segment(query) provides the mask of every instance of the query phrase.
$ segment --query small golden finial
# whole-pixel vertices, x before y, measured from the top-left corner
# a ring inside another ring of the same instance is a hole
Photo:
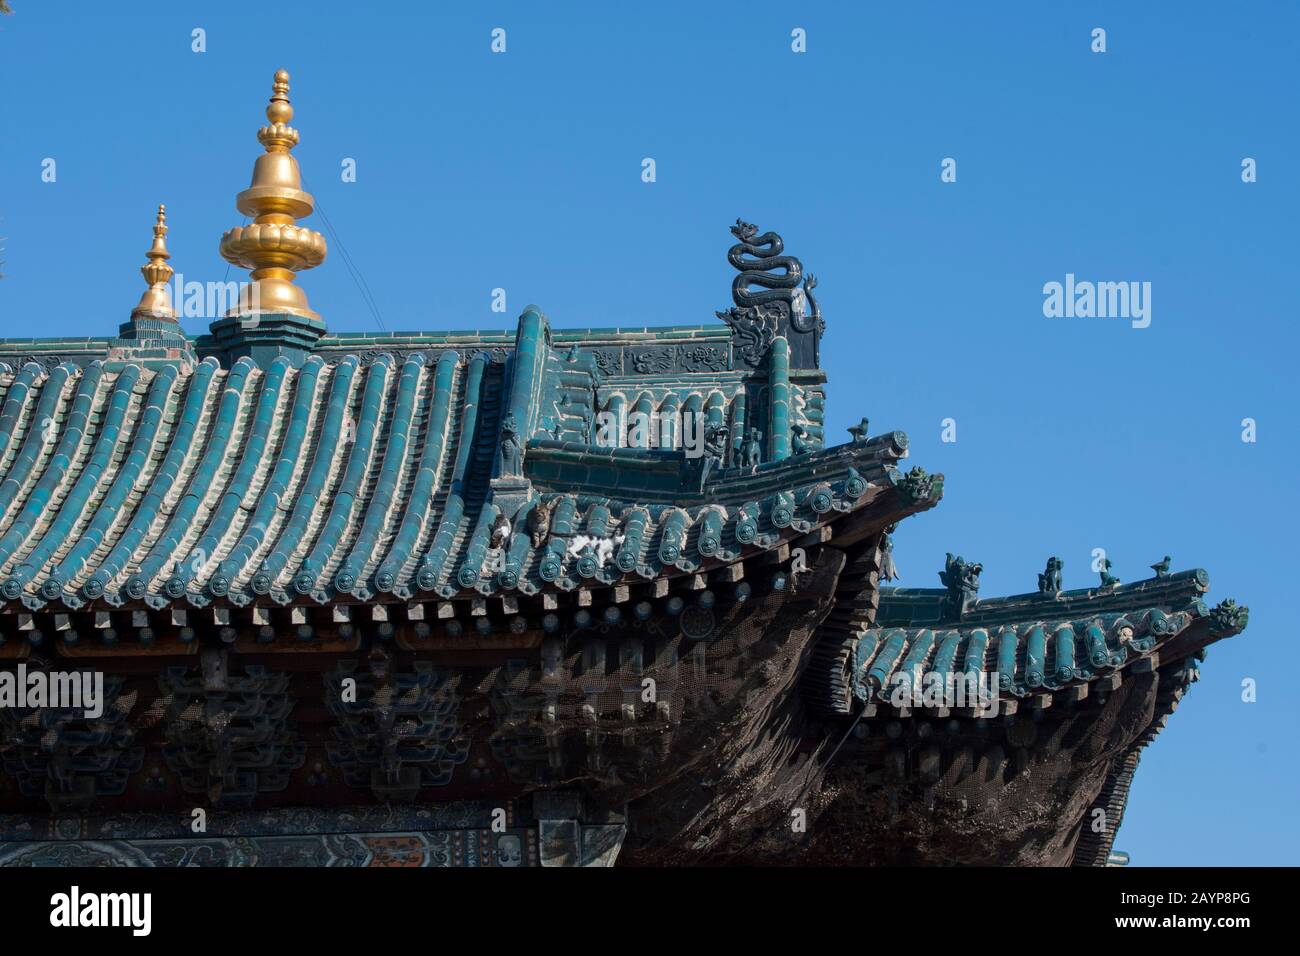
[[[148,261],[141,269],[141,273],[149,287],[132,313],[132,318],[141,317],[176,320],[172,305],[170,292],[167,285],[175,272],[166,261],[171,258],[164,239],[169,229],[166,225],[165,205],[159,204],[156,221],[153,230],[153,242],[146,255]]]
[[[253,281],[241,293],[239,305],[227,315],[235,316],[277,313],[288,313],[319,321],[319,316],[309,308],[305,292],[294,284],[295,273],[319,265],[326,256],[326,241],[320,233],[297,225],[296,220],[309,216],[314,210],[314,197],[302,190],[299,166],[290,151],[300,142],[297,130],[288,125],[294,114],[289,98],[289,73],[281,69],[274,74],[272,95],[265,111],[269,125],[260,128],[257,135],[266,152],[256,160],[250,187],[237,195],[237,209],[254,220],[249,225],[228,230],[221,239],[220,252],[227,261],[250,270]]]
[[[275,73],[273,80],[273,93],[266,109],[266,115],[270,125],[259,130],[258,139],[268,151],[287,151],[296,146],[299,140],[299,133],[287,124],[293,119],[294,112],[288,96],[289,90],[289,73],[282,69]]]

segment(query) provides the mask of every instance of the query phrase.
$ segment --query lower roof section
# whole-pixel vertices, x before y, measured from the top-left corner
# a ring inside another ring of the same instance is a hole
[[[1202,598],[1210,585],[1206,571],[1197,568],[1128,584],[1070,591],[1044,592],[960,603],[951,590],[882,588],[876,625],[860,634],[852,650],[851,693],[862,704],[888,704],[903,711],[952,707],[954,693],[985,686],[996,704],[1032,697],[1041,705],[1057,693],[1077,699],[1094,683],[1109,685],[1127,669],[1149,671],[1159,664],[1196,655],[1210,643],[1242,632],[1249,613],[1229,598],[1211,609]],[[971,699],[958,705],[979,711],[980,703]]]

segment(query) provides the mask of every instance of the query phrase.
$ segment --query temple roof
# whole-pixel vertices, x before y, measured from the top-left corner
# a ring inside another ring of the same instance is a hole
[[[923,709],[945,710],[953,705],[954,681],[996,675],[991,697],[1013,713],[1016,699],[1033,698],[1044,707],[1057,692],[1076,700],[1088,693],[1089,684],[1111,689],[1126,671],[1152,671],[1159,663],[1197,656],[1210,643],[1243,631],[1249,613],[1229,599],[1210,609],[1202,598],[1210,586],[1205,570],[1195,569],[1130,583],[1067,591],[1048,591],[979,600],[955,587],[936,589],[881,587],[875,625],[845,641],[839,654],[826,654],[826,664],[833,672],[817,683],[826,713],[849,714],[852,709],[851,697],[870,707],[890,702],[904,714]],[[970,699],[959,706],[978,709]]]
[[[263,596],[283,604],[412,599],[604,586],[713,569],[779,547],[873,504],[896,517],[933,505],[938,488],[914,495],[895,465],[907,452],[906,436],[894,432],[825,450],[813,441],[797,455],[787,450],[742,467],[740,442],[730,442],[711,474],[678,446],[605,447],[594,440],[593,419],[605,410],[692,411],[711,423],[745,432],[745,389],[726,387],[727,369],[683,369],[671,354],[663,368],[602,371],[593,352],[622,333],[553,335],[540,311],[529,308],[506,349],[423,349],[407,353],[314,351],[298,366],[284,355],[263,365],[246,356],[224,368],[216,359],[149,366],[123,361],[0,369],[0,595],[10,607],[248,604]],[[511,428],[525,434],[517,475],[502,458]],[[796,416],[820,437],[820,419]]]

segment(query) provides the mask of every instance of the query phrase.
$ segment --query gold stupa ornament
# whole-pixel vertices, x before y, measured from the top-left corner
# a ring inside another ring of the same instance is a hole
[[[326,241],[320,233],[297,225],[295,221],[309,216],[314,210],[314,198],[302,189],[300,169],[290,152],[299,140],[298,131],[289,125],[294,115],[289,99],[289,73],[281,69],[274,74],[273,93],[265,112],[269,123],[256,133],[266,152],[255,163],[250,187],[237,195],[237,209],[254,220],[248,225],[231,229],[221,237],[220,252],[228,262],[250,270],[252,281],[242,290],[238,305],[227,316],[287,313],[318,321],[320,316],[309,308],[305,292],[295,284],[295,273],[318,266],[326,257]]]
[[[148,287],[131,314],[132,320],[151,319],[176,322],[168,284],[175,272],[167,261],[171,258],[164,239],[168,231],[166,224],[165,205],[159,204],[153,232],[153,242],[146,255],[148,261],[140,270]]]

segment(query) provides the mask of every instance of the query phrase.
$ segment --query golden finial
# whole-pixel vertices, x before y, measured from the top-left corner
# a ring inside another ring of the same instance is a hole
[[[166,224],[165,205],[159,204],[156,221],[153,230],[153,242],[146,255],[148,261],[141,269],[141,273],[149,287],[132,313],[132,319],[140,317],[176,320],[167,284],[175,272],[166,261],[171,257],[164,240],[168,230]]]
[[[278,70],[273,77],[273,93],[266,109],[266,116],[271,125],[260,129],[258,133],[258,139],[268,151],[286,152],[296,146],[299,140],[299,133],[287,124],[293,119],[293,108],[288,97],[289,87],[289,73],[284,70]]]
[[[289,73],[281,69],[274,74],[272,96],[266,108],[267,125],[258,130],[257,137],[267,151],[255,161],[251,185],[237,196],[237,210],[254,219],[249,225],[228,230],[221,239],[220,252],[227,261],[250,270],[253,281],[242,292],[238,306],[227,315],[236,316],[263,313],[290,313],[319,321],[319,315],[309,308],[305,292],[294,284],[295,273],[318,265],[326,258],[326,241],[320,233],[297,225],[296,220],[309,216],[314,210],[314,198],[302,189],[300,170],[290,151],[299,143],[299,132],[288,125],[294,114],[289,98]]]

